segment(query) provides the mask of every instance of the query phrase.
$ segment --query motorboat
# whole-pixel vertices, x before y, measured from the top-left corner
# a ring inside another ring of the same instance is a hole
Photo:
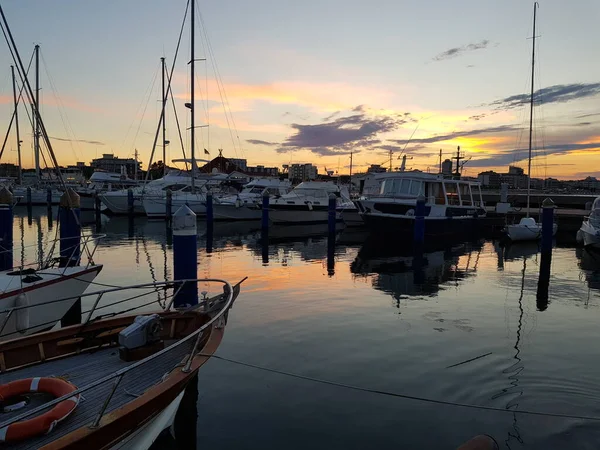
[[[81,210],[88,210],[95,209],[95,197],[101,194],[113,191],[123,191],[127,192],[127,189],[137,187],[138,181],[129,178],[125,172],[118,173],[101,171],[98,170],[93,173],[88,182],[87,186],[75,190],[80,197]]]
[[[213,207],[214,220],[260,220],[262,216],[262,198],[266,193],[270,198],[275,199],[290,192],[291,188],[291,183],[287,180],[281,180],[274,178],[258,178],[251,181],[243,187],[242,191],[234,195],[225,196],[215,199]]]
[[[9,402],[11,408],[4,408],[0,425],[0,442],[14,449],[49,448],[57,449],[148,449],[163,430],[171,426],[187,385],[194,379],[198,371],[214,354],[223,338],[229,312],[240,290],[240,282],[234,287],[224,280],[205,280],[179,280],[106,289],[84,294],[82,302],[91,306],[83,323],[0,343],[2,385],[0,391],[4,403]],[[183,283],[211,283],[209,289],[218,295],[205,296],[198,305],[174,308],[174,299],[183,293]],[[156,293],[165,294],[169,302],[161,307],[157,305]],[[26,395],[31,400],[19,401]]]
[[[326,223],[328,221],[329,195],[334,194],[336,201],[336,221],[342,221],[344,211],[351,211],[355,209],[354,203],[350,200],[348,191],[346,187],[338,185],[332,182],[314,181],[306,181],[301,183],[288,193],[272,200],[269,207],[269,217],[272,223],[277,224]]]
[[[432,174],[414,170],[381,173],[370,176],[365,180],[364,191],[368,193],[355,201],[365,225],[375,231],[388,231],[394,233],[412,233],[415,223],[417,199],[423,197],[425,204],[424,213],[425,233],[431,235],[442,235],[467,231],[478,227],[480,220],[486,217],[480,184],[476,182],[463,180],[459,178],[448,178],[440,174]]]
[[[600,250],[600,196],[594,200],[590,214],[585,217],[580,228],[577,233],[577,240],[586,247],[592,248]]]
[[[133,210],[134,214],[145,214],[142,198],[147,195],[154,197],[166,196],[166,190],[177,191],[183,189],[191,184],[191,178],[187,172],[176,170],[170,170],[165,176],[155,180],[150,181],[144,185],[131,188],[133,195]],[[112,214],[119,215],[129,213],[128,197],[128,189],[123,189],[104,192],[100,195],[101,201]]]

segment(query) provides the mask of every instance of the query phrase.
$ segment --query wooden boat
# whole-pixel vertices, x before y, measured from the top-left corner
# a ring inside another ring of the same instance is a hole
[[[82,302],[94,300],[84,323],[0,343],[0,395],[1,405],[0,441],[4,441],[3,448],[18,449],[147,449],[162,430],[170,426],[187,384],[216,350],[222,340],[229,310],[239,293],[241,281],[234,288],[227,281],[211,279],[153,283],[113,289],[84,294]],[[184,284],[200,282],[223,283],[223,292],[211,298],[205,297],[198,306],[176,309],[171,305]],[[145,321],[153,322],[144,332],[144,336],[154,335],[156,339],[135,347],[119,344],[133,327]],[[149,306],[171,299],[158,313],[147,315],[126,314],[136,310],[148,310]],[[19,395],[19,391],[63,392],[61,396],[54,399],[25,392]],[[120,312],[114,310],[127,302],[133,305]],[[1,398],[4,392],[11,393],[11,398]],[[152,301],[143,303],[148,295]],[[129,289],[131,295],[122,298]]]

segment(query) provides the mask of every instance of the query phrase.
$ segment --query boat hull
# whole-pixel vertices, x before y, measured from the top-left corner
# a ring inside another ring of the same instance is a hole
[[[598,230],[594,227],[590,225],[586,220],[582,225],[580,229],[578,234],[581,238],[581,241],[585,247],[600,249],[600,230]]]
[[[532,241],[536,240],[541,239],[542,233],[542,225],[538,223],[532,224],[534,225],[526,226],[521,224],[509,225],[506,228],[506,233],[508,237],[512,241]],[[553,223],[553,237],[557,231],[557,225]]]
[[[280,208],[276,206],[272,206],[269,211],[269,218],[272,223],[281,225],[290,224],[309,224],[328,223],[328,212],[327,207],[309,209],[304,205],[293,208],[291,204],[289,207]],[[336,212],[336,221],[342,221],[342,216],[341,212]]]
[[[342,211],[342,218],[346,226],[353,227],[360,227],[364,225],[364,222],[361,216],[357,210],[348,209]]]
[[[174,195],[172,198],[172,213],[175,213],[181,206],[186,205],[198,216],[206,216],[206,199],[203,195],[187,196],[178,196]],[[145,195],[142,200],[144,211],[148,218],[166,218],[166,197],[162,196],[157,196]]]
[[[101,270],[102,265],[90,267],[49,268],[38,272],[41,280],[30,283],[22,282],[20,276],[7,274],[11,272],[4,272],[0,274],[0,282],[9,283],[8,287],[0,296],[0,311],[19,306],[29,306],[29,308],[17,310],[9,316],[0,334],[0,340],[11,339],[19,336],[31,334],[51,328],[65,315],[77,300],[77,296],[83,293]],[[0,313],[0,328],[5,321],[8,313]],[[63,301],[47,304],[52,301],[69,297],[74,297]]]
[[[42,189],[31,189],[31,206],[44,206],[48,204],[47,191]],[[15,189],[13,193],[14,197],[20,197],[21,199],[17,205],[23,206],[27,206],[27,189]],[[51,203],[53,205],[58,205],[62,196],[62,192],[56,190],[52,190]]]
[[[249,205],[245,204],[238,206],[234,204],[221,204],[213,204],[213,216],[215,220],[233,221],[244,220],[246,221],[251,220],[261,220],[262,216],[262,208],[256,205]]]
[[[128,196],[127,192],[116,191],[114,192],[109,192],[105,193],[100,196],[102,202],[110,212],[115,215],[125,215],[129,214],[128,203]],[[145,213],[142,201],[142,196],[134,193],[134,201],[133,210],[134,214],[141,215]]]
[[[452,235],[466,234],[481,230],[484,225],[485,217],[424,217],[425,233],[426,236],[441,237]],[[388,235],[393,235],[411,240],[413,237],[415,222],[415,217],[396,217],[367,214],[363,214],[362,217],[365,225],[372,231]]]

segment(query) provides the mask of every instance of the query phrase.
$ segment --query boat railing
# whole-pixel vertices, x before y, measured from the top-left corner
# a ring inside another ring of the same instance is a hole
[[[80,295],[83,297],[96,295],[97,299],[90,313],[90,317],[97,308],[98,301],[106,294],[132,289],[142,289],[152,287],[178,287],[173,297],[179,292],[185,283],[222,283],[224,292],[225,300],[222,307],[212,315],[208,321],[187,336],[151,355],[128,366],[114,372],[62,396],[12,418],[0,424],[0,429],[42,412],[66,400],[94,389],[107,386],[112,383],[99,411],[98,411],[89,427],[94,428],[98,426],[108,407],[118,386],[127,375],[141,367],[145,372],[152,363],[187,344],[192,345],[190,352],[186,352],[184,360],[178,366],[182,372],[189,372],[195,355],[204,332],[221,320],[226,320],[226,313],[231,307],[236,297],[234,289],[227,280],[215,279],[188,279],[182,280],[140,284],[122,287],[117,287]],[[86,322],[79,331],[85,331]],[[168,306],[167,312],[172,306],[172,300]],[[205,298],[203,302],[208,303],[210,299]],[[130,299],[135,299],[139,297],[135,295]]]
[[[85,265],[86,268],[95,265],[93,258],[97,248],[100,239],[107,236],[104,234],[88,234],[81,235],[79,243],[62,248],[65,255],[64,259],[71,261],[76,260],[77,252],[79,248],[79,260],[85,255],[87,261]],[[61,238],[57,238],[50,241],[50,248],[44,261],[39,261],[14,265],[13,271],[23,271],[27,269],[35,268],[41,270],[55,266],[56,263],[60,261],[60,257],[55,257],[56,244],[61,242]],[[38,251],[40,246],[38,243],[25,246],[15,247],[11,250],[0,248],[0,255],[11,252],[15,255],[19,253],[23,254],[27,249],[35,248]],[[74,238],[64,238],[64,241],[76,239]],[[78,261],[78,266],[82,264]]]

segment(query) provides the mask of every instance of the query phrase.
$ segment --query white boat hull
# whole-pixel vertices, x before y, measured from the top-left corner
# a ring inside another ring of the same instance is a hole
[[[52,268],[41,270],[34,273],[42,279],[29,283],[25,282],[27,275],[8,275],[19,272],[6,271],[0,273],[0,281],[3,287],[3,292],[0,296],[0,310],[5,310],[19,306],[29,306],[29,308],[17,310],[12,313],[0,313],[0,327],[4,327],[0,333],[0,339],[10,339],[52,328],[68,311],[77,300],[77,296],[81,295],[95,278],[102,268],[101,264],[86,268],[81,266],[65,268]],[[51,301],[71,297],[76,297],[63,301],[46,304]],[[8,315],[8,320],[4,323]]]
[[[120,191],[106,192],[100,196],[102,202],[110,212],[116,215],[124,215],[129,213],[128,206],[128,196],[127,192]],[[145,211],[143,205],[141,195],[134,193],[134,214],[144,214]]]
[[[536,222],[536,223],[529,225],[520,224],[508,225],[506,228],[506,232],[508,237],[513,241],[528,241],[537,240],[541,238],[542,234],[542,225]],[[557,231],[557,225],[553,223],[553,237]]]
[[[173,195],[172,200],[172,213],[175,213],[181,206],[186,205],[198,216],[204,216],[206,213],[206,197],[202,194],[197,194],[193,195],[183,195],[179,196]],[[162,196],[157,196],[145,195],[142,200],[144,210],[148,218],[166,218],[166,197]]]
[[[145,450],[149,449],[163,431],[173,425],[178,408],[184,395],[185,391],[182,391],[163,411],[135,431],[125,439],[120,442],[116,445],[111,447],[111,450]]]
[[[36,206],[43,205],[47,205],[47,191],[42,189],[31,189],[31,201],[32,205]],[[23,189],[19,188],[14,190],[13,195],[16,197],[22,197],[18,204],[22,206],[27,206],[27,189]],[[62,192],[52,189],[51,203],[55,205],[59,204]]]
[[[213,204],[213,216],[215,220],[261,220],[262,216],[262,210],[260,206],[242,204],[244,205],[226,204]]]
[[[328,223],[328,212],[326,209],[318,210],[315,209],[311,210],[304,206],[297,209],[270,209],[269,216],[270,221],[274,224],[289,224],[312,223],[314,224],[319,223]],[[339,212],[336,213],[336,220],[342,220],[342,214]]]

